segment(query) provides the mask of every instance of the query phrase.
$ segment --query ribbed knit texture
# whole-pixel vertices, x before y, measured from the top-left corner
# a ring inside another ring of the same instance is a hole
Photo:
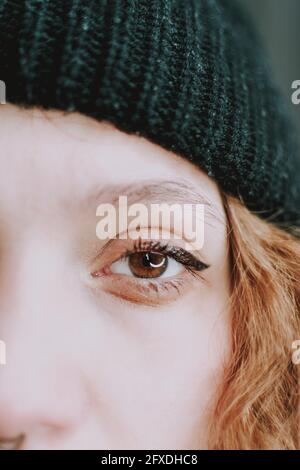
[[[195,163],[216,180],[224,191],[241,199],[249,209],[285,227],[291,224],[300,225],[300,164],[290,124],[286,117],[283,103],[271,81],[260,46],[244,16],[237,11],[233,0],[0,0],[0,79],[6,81],[7,101],[18,104],[80,112],[97,119],[110,121],[120,129],[129,133],[137,133]]]

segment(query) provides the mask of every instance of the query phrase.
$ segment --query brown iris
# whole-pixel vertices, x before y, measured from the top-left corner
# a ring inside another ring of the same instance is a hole
[[[168,264],[168,258],[166,255],[156,252],[150,252],[140,252],[134,253],[130,255],[128,261],[129,267],[133,275],[140,278],[155,278],[160,276],[164,273],[167,268]]]

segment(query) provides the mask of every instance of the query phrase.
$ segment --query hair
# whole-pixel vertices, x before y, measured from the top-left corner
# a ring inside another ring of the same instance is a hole
[[[228,222],[228,234],[231,260],[232,278],[231,310],[232,346],[231,356],[225,370],[225,376],[214,411],[209,441],[209,449],[245,450],[256,449],[282,449],[295,450],[300,448],[299,427],[299,379],[300,365],[292,364],[292,343],[300,337],[300,241],[293,235],[261,219],[252,213],[235,198],[223,195]]]

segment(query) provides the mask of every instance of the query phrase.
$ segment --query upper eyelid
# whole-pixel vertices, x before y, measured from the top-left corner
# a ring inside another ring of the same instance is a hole
[[[112,244],[119,240],[118,238],[112,238],[107,241],[104,246],[101,247],[100,251],[97,255],[95,259],[99,258],[105,251],[109,249]],[[192,256],[199,261],[200,261],[208,267],[210,267],[210,265],[204,258],[202,254],[200,258],[200,256],[200,253],[196,250],[197,251],[195,252],[199,254],[199,256],[195,255],[194,255],[189,251],[187,250],[183,250],[187,253],[191,256]],[[156,243],[160,243],[162,241],[158,239],[155,240],[143,240],[143,243],[152,242]],[[131,241],[135,244],[138,240],[133,240]],[[175,245],[172,247],[177,248],[179,248],[184,249]]]

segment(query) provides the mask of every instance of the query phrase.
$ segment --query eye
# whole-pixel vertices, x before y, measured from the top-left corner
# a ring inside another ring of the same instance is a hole
[[[175,276],[184,271],[183,265],[165,254],[153,251],[142,251],[140,252],[132,253],[126,256],[126,257],[115,262],[111,265],[110,269],[112,273],[119,274],[132,275],[137,278],[151,279],[158,278],[163,278]]]
[[[162,240],[145,240],[139,239],[132,244],[132,240],[120,240],[116,239],[110,241],[94,261],[94,267],[91,271],[91,276],[95,281],[95,288],[100,289],[114,296],[136,304],[158,306],[175,300],[185,293],[189,291],[200,282],[205,284],[205,278],[201,273],[210,267],[199,259],[199,255],[180,246],[178,241],[176,245],[171,245]]]

